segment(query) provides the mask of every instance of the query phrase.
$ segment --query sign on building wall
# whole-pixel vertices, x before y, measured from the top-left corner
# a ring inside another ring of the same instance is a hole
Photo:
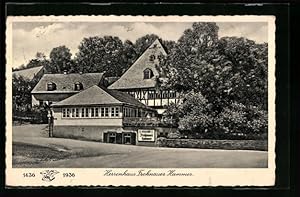
[[[138,132],[138,141],[154,142],[155,140],[155,130],[143,130],[139,129]]]

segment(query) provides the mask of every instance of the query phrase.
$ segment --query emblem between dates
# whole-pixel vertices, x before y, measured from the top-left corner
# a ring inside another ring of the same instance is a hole
[[[55,175],[59,173],[58,171],[54,170],[46,170],[39,173],[42,174],[43,177],[42,178],[43,181],[51,182],[52,181],[55,179]]]

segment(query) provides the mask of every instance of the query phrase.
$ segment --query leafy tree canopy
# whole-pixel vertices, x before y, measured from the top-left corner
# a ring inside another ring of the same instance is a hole
[[[230,105],[233,100],[245,104],[257,105],[266,109],[267,97],[266,89],[267,85],[267,44],[257,44],[253,41],[243,38],[228,37],[218,40],[218,26],[214,23],[194,23],[191,29],[187,29],[167,58],[160,63],[166,71],[168,80],[163,86],[174,89],[180,92],[195,91],[200,91],[217,110],[221,111],[222,106]]]
[[[52,49],[52,50],[50,53],[50,63],[48,67],[46,68],[48,72],[55,73],[62,73],[65,71],[70,72],[74,72],[74,70],[73,63],[71,59],[72,55],[70,51],[70,49],[65,46],[60,46]]]
[[[120,76],[123,70],[127,66],[123,58],[124,58],[123,53],[124,49],[122,41],[117,37],[108,36],[100,37],[96,36],[94,37],[84,38],[79,47],[79,51],[76,55],[75,61],[76,63],[76,70],[83,72],[104,72],[105,70],[107,76]]]

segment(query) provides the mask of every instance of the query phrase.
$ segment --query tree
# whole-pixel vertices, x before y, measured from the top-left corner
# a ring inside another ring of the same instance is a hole
[[[125,68],[126,69],[127,65],[124,61],[122,56],[123,52],[123,44],[121,40],[117,37],[108,36],[100,37],[96,36],[94,37],[84,38],[79,47],[79,51],[76,55],[75,62],[76,60],[76,70],[83,72],[106,72],[106,76],[120,76]]]
[[[237,135],[235,134],[247,136],[245,135],[262,134],[267,134],[267,111],[263,110],[258,107],[250,105],[246,106],[240,103],[234,102],[229,106],[224,108],[222,112],[214,119],[216,131],[218,129],[220,133]]]
[[[177,125],[180,130],[185,131],[200,132],[204,132],[211,128],[213,116],[211,103],[209,104],[207,99],[203,97],[202,93],[196,93],[192,91],[185,94],[181,98],[183,102],[181,104],[177,104],[172,103],[168,109],[163,113],[165,123],[170,123],[174,125]]]
[[[163,44],[164,48],[168,54],[169,53],[170,53],[173,48],[175,48],[176,44],[176,42],[171,40],[162,40],[162,46]]]
[[[230,94],[232,98],[236,101],[243,104],[248,105],[260,106],[264,109],[267,109],[267,78],[268,70],[267,72],[268,62],[267,58],[268,56],[268,47],[267,43],[257,44],[253,41],[245,38],[229,37],[225,37],[220,39],[220,53],[222,53],[230,63],[231,69],[233,71],[226,75],[227,83],[231,82],[231,90]]]
[[[191,29],[187,29],[167,58],[161,61],[161,64],[167,74],[168,81],[163,86],[174,89],[180,92],[191,91],[199,91],[214,105],[214,109],[220,112],[224,106],[230,105],[234,101],[247,105],[263,106],[266,110],[267,86],[267,44],[255,44],[255,42],[244,38],[223,38],[218,41],[218,26],[214,23],[194,23]]]
[[[165,59],[161,61],[161,66],[165,69],[166,76],[169,80],[163,84],[164,87],[174,89],[179,92],[200,91],[208,100],[214,104],[218,103],[220,101],[216,101],[216,94],[219,94],[221,88],[220,85],[224,84],[220,80],[222,72],[230,72],[225,66],[226,65],[224,61],[225,57],[218,52],[218,26],[214,23],[194,23],[191,29],[187,29],[179,40],[175,47],[171,51]],[[215,66],[215,63],[223,61],[224,64]]]
[[[193,95],[179,106],[170,106],[164,115],[165,118],[175,120],[181,130],[204,132],[203,129],[214,133],[224,134],[232,132],[253,133],[265,133],[267,129],[267,56],[268,58],[267,44],[256,44],[255,42],[245,38],[227,37],[218,39],[218,26],[214,23],[194,23],[190,29],[187,29],[166,58],[161,59],[160,64],[164,70],[168,79],[161,83],[162,88],[173,89],[179,92],[183,95],[190,95],[190,92],[201,93],[204,99],[199,95],[199,102]],[[190,101],[195,101],[210,106],[209,110],[209,114],[194,102]],[[191,110],[187,107],[182,107],[189,105],[197,110]]]
[[[39,79],[35,78],[32,80],[24,78],[21,76],[19,76],[13,75],[12,84],[12,88],[13,104],[13,108],[14,110],[23,111],[28,111],[31,107],[31,91],[37,83]]]
[[[138,54],[136,53],[134,44],[129,40],[126,40],[124,43],[123,47],[122,58],[123,61],[126,65],[125,69],[124,67],[122,73],[124,73],[134,62],[138,57]]]
[[[28,63],[25,67],[25,69],[30,68],[42,66],[46,65],[44,64],[47,63],[46,57],[43,53],[39,52],[37,52],[35,58],[30,60]]]
[[[54,73],[61,73],[66,70],[66,71],[70,72],[74,72],[73,63],[71,59],[72,55],[70,52],[70,48],[69,50],[66,46],[60,46],[52,49],[52,50],[50,53],[50,63],[48,67],[45,69],[49,72]]]

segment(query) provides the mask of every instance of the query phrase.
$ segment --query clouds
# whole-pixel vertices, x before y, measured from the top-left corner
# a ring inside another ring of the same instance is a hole
[[[18,22],[13,25],[13,66],[17,67],[23,64],[27,64],[30,59],[34,58],[37,52],[43,52],[48,57],[52,48],[64,45],[70,49],[73,56],[78,50],[78,46],[84,37],[97,36],[104,36],[106,35],[117,36],[124,41],[128,39],[133,42],[138,38],[147,34],[156,34],[165,40],[173,40],[177,41],[182,34],[184,30],[191,27],[192,23],[187,22],[183,23],[167,22],[154,22],[150,23],[138,22],[121,22],[76,22],[68,23],[58,22],[54,23],[48,22],[29,22]],[[267,41],[267,25],[259,23],[218,23],[220,28],[219,33],[219,37],[228,36],[244,36],[259,42]]]
[[[268,38],[268,33],[267,35],[268,27],[268,23],[256,22],[249,22],[245,23],[240,22],[230,23],[226,23],[222,22],[224,23],[218,23],[219,29],[220,27],[219,33],[219,37],[232,36],[241,37],[245,37],[251,40],[253,40],[259,43],[267,42]]]

